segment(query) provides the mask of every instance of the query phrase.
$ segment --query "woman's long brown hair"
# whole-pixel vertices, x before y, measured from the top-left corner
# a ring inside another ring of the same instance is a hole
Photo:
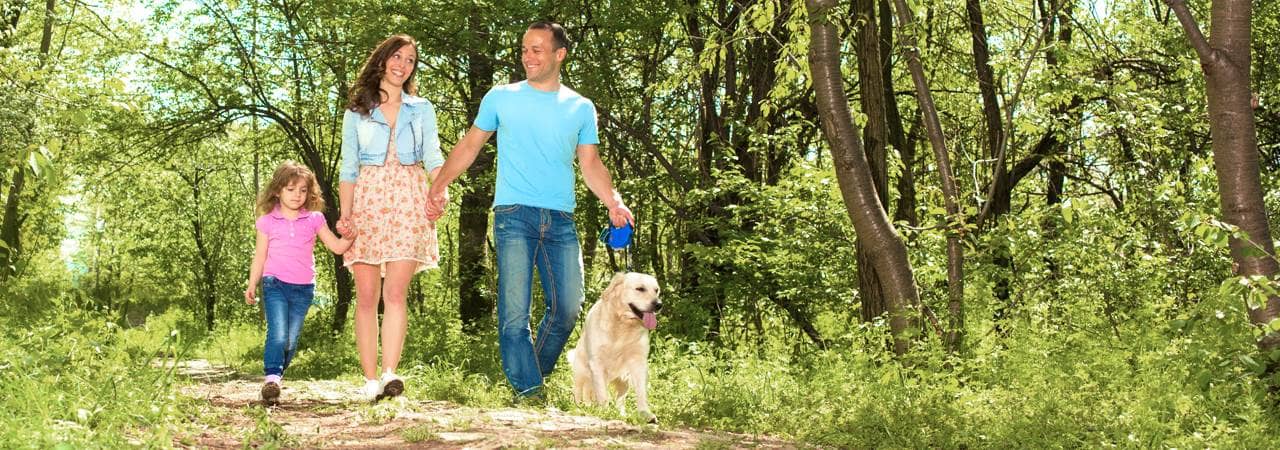
[[[397,34],[389,37],[379,44],[365,62],[355,82],[350,91],[347,109],[367,116],[382,100],[383,96],[380,84],[384,75],[386,61],[401,48],[406,45],[412,46],[417,51],[416,41],[410,36],[403,34]],[[403,91],[413,95],[417,95],[415,78],[417,67],[416,60],[403,86]]]

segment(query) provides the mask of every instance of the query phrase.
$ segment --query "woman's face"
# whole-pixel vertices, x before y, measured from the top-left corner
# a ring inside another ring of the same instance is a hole
[[[416,51],[412,45],[403,45],[398,49],[385,61],[383,69],[383,82],[402,89],[410,74],[412,73],[416,63]]]

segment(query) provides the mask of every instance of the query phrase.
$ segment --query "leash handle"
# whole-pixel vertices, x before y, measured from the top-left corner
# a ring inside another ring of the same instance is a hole
[[[622,254],[625,266],[627,271],[633,271],[633,262],[630,249],[634,246],[634,224],[629,221],[621,227],[616,227],[609,223],[602,229],[599,237],[601,242],[611,251],[620,250]]]

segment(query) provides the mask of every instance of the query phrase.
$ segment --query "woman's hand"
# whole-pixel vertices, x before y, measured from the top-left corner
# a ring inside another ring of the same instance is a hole
[[[434,222],[438,220],[443,215],[449,200],[449,196],[447,186],[439,189],[434,189],[429,190],[426,208],[426,212],[428,219]]]
[[[348,215],[342,214],[335,225],[336,231],[344,237],[354,237],[357,233]]]

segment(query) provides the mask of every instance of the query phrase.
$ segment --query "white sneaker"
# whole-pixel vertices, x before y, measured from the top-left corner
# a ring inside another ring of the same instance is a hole
[[[366,380],[366,382],[360,390],[360,396],[362,400],[371,401],[376,401],[382,396],[382,385],[379,380]]]
[[[403,394],[404,390],[404,384],[402,379],[391,372],[384,372],[380,380],[381,388],[381,393],[386,397],[395,397]]]

